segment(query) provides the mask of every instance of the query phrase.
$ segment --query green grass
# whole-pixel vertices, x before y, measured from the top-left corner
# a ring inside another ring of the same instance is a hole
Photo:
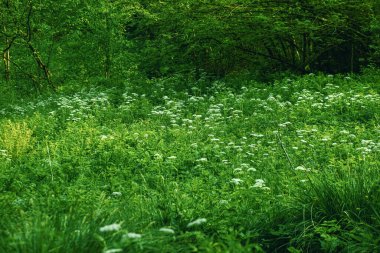
[[[195,86],[187,91],[176,91],[181,79],[147,81],[144,86],[129,83],[113,88],[99,87],[76,92],[72,91],[21,101],[12,96],[10,101],[2,100],[3,108],[0,112],[0,244],[0,252],[108,252],[218,252],[374,252],[380,250],[380,195],[379,162],[380,110],[379,79],[366,76],[352,77],[312,75],[275,82],[269,86],[245,80],[218,81],[200,89]]]

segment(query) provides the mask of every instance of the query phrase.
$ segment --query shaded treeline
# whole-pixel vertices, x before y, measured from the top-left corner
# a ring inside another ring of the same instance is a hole
[[[0,80],[12,81],[25,86],[40,88],[44,86],[56,87],[63,83],[74,81],[88,82],[93,79],[122,79],[137,73],[150,77],[166,76],[178,73],[199,77],[203,72],[216,77],[248,71],[262,77],[275,72],[287,71],[302,73],[321,71],[331,73],[356,72],[369,65],[378,65],[380,61],[380,23],[379,19],[380,5],[376,0],[359,1],[355,0],[314,0],[300,1],[290,0],[272,1],[224,0],[220,1],[204,0],[191,1],[187,0],[168,1],[138,0],[121,0],[93,2],[69,0],[60,1],[2,0],[0,11],[0,41],[3,62]]]

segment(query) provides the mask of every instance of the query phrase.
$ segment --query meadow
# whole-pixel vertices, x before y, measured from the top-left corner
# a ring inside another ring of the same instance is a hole
[[[180,91],[181,80],[175,77],[134,83],[130,81],[113,86],[108,84],[61,91],[55,94],[44,94],[34,98],[16,99],[10,95],[3,98],[0,119],[0,252],[293,252],[380,252],[380,94],[380,75],[339,76],[310,74],[302,77],[288,77],[267,85],[241,78],[209,82],[198,80]]]

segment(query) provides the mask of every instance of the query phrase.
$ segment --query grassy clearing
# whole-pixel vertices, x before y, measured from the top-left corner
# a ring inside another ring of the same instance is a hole
[[[312,75],[300,78],[286,79],[268,86],[247,81],[214,82],[206,91],[201,92],[199,83],[187,92],[175,92],[176,80],[161,80],[140,86],[128,84],[117,89],[98,88],[69,94],[65,93],[30,101],[19,101],[0,110],[0,217],[0,252],[259,252],[344,251],[348,252],[379,251],[380,239],[379,119],[380,84],[368,77],[356,78]]]

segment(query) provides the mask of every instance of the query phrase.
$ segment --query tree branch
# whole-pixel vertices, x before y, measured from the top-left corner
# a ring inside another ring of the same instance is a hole
[[[28,44],[30,42],[32,38],[31,25],[31,20],[32,10],[33,6],[31,1],[30,4],[27,17],[27,24],[26,22],[27,30],[27,40]]]
[[[17,35],[13,37],[6,48],[4,50],[3,48],[3,53],[7,52],[12,46],[14,42],[18,36]]]

